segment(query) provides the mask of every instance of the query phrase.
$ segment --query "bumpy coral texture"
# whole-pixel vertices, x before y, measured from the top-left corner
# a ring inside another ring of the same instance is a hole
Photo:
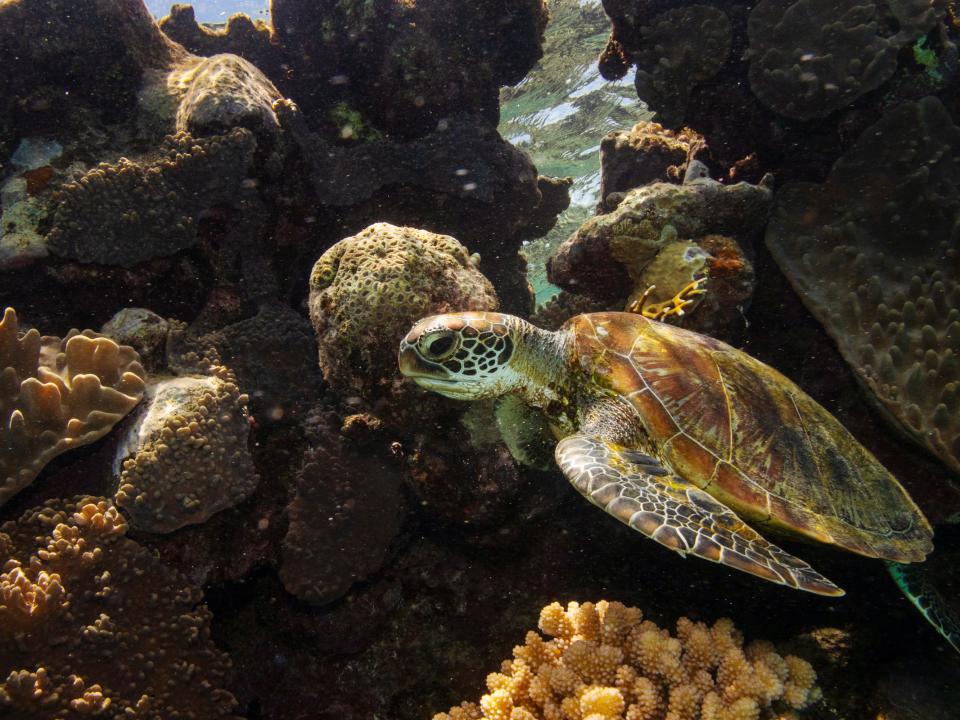
[[[373,454],[350,453],[337,437],[333,436],[307,451],[297,478],[296,495],[288,507],[289,529],[285,538],[279,575],[287,590],[302,600],[317,604],[331,602],[346,593],[355,582],[363,580],[381,567],[391,542],[399,529],[402,515],[402,500],[399,473]]]
[[[656,16],[642,31],[644,42],[632,58],[637,65],[635,81],[638,97],[648,103],[655,112],[657,121],[668,127],[675,127],[682,123],[692,88],[717,74],[729,54],[732,40],[732,29],[726,14],[717,8],[705,5],[692,5],[670,10]]]
[[[70,502],[51,501],[0,527],[0,553],[5,559],[0,576],[0,709],[21,720],[62,720],[84,716],[154,720],[230,717],[236,701],[223,687],[230,661],[212,645],[209,626],[211,615],[200,603],[202,592],[159,563],[150,552],[125,536],[126,526],[116,508],[103,498],[83,497]]]
[[[256,147],[253,133],[238,127],[225,135],[196,139],[186,133],[167,136],[155,156],[140,160],[121,159],[115,164],[103,163],[81,176],[77,181],[65,184],[53,194],[52,224],[47,237],[50,250],[56,255],[79,261],[128,267],[153,258],[168,256],[193,245],[196,240],[196,223],[201,212],[220,203],[229,203],[239,190]]]
[[[748,25],[751,61],[749,75],[751,89],[764,104],[782,115],[800,119],[824,117],[884,83],[895,73],[899,51],[936,26],[942,16],[945,2],[906,2],[895,0],[857,0],[841,3],[830,0],[761,0],[752,11]]]
[[[0,325],[0,498],[0,505],[29,484],[51,459],[66,451],[92,442],[102,437],[140,401],[144,392],[144,371],[134,350],[92,332],[72,330],[64,339],[40,335],[35,328],[21,334],[15,311],[7,307]]]
[[[433,720],[759,720],[806,708],[821,698],[813,667],[799,657],[779,655],[770,642],[756,641],[744,647],[742,636],[729,619],[719,619],[712,627],[680,617],[675,636],[642,617],[641,611],[616,602],[570,603],[565,611],[557,602],[543,608],[538,627],[548,639],[529,631],[524,645],[513,648],[513,659],[503,662],[501,671],[487,676],[488,693],[477,704],[466,703],[434,716]]]
[[[141,416],[131,426],[118,452],[121,468],[115,500],[128,516],[133,527],[152,532],[170,532],[186,525],[204,522],[215,513],[239,503],[252,493],[259,480],[248,447],[249,424],[246,408],[248,397],[239,391],[232,372],[221,366],[213,366],[209,375],[178,377],[159,381],[148,386],[147,397]]]
[[[477,260],[454,237],[379,222],[329,248],[315,264],[310,279],[310,314],[317,334],[321,366],[328,383],[344,398],[356,393],[369,394],[373,388],[396,377],[396,346],[415,321],[428,314],[472,310],[498,310],[499,303],[492,285],[477,269]]]
[[[778,196],[776,209],[765,238],[776,260],[803,299],[838,344],[842,354],[879,405],[905,434],[930,450],[954,470],[960,471],[960,249],[955,228],[960,214],[960,131],[940,101],[930,96],[916,103],[905,103],[887,112],[878,123],[867,129],[835,166],[824,184],[800,183],[786,186]]]

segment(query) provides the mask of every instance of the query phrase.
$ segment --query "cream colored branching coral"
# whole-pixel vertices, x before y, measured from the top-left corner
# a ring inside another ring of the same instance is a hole
[[[29,484],[52,458],[72,448],[90,443],[102,437],[141,400],[144,390],[144,371],[134,350],[92,332],[72,330],[64,339],[41,335],[34,329],[20,333],[15,310],[7,308],[0,323],[0,505]]]
[[[726,617],[710,626],[681,617],[678,621],[676,637],[642,617],[641,610],[602,600],[596,604],[571,602],[566,610],[557,602],[542,610],[538,627],[548,639],[529,631],[524,645],[513,648],[513,659],[503,662],[500,672],[487,675],[488,692],[478,704],[466,703],[434,716],[433,720],[755,720],[778,717],[777,712],[801,710],[821,697],[811,665],[797,656],[779,656],[772,644],[759,640],[743,646],[743,637]]]
[[[0,658],[0,715],[26,720],[63,720],[89,715],[107,719],[168,720],[175,718],[229,718],[237,702],[223,687],[230,660],[215,647],[210,637],[210,612],[199,603],[203,592],[157,560],[150,551],[125,536],[126,524],[114,505],[101,497],[81,497],[69,502],[55,499],[0,527]]]

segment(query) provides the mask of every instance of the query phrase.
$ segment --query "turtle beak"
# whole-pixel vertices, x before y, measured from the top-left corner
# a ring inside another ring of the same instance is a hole
[[[415,378],[419,375],[426,374],[426,370],[421,363],[414,346],[403,339],[400,345],[398,356],[398,363],[401,373],[407,377]]]

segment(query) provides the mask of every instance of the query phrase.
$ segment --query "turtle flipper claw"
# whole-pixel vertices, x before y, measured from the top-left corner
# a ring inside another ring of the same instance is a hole
[[[845,594],[842,590],[808,564],[770,543],[745,523],[728,507],[691,483],[675,475],[657,459],[590,435],[576,434],[563,439],[556,448],[555,457],[560,468],[581,494],[616,518],[665,546],[684,555],[688,553],[741,570],[772,582],[823,595],[836,596]]]

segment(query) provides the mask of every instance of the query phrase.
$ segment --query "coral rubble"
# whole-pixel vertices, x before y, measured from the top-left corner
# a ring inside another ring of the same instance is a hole
[[[176,717],[228,718],[237,703],[224,687],[230,660],[216,649],[210,638],[210,612],[198,605],[202,593],[154,559],[150,551],[125,537],[126,525],[115,507],[103,498],[79,497],[71,501],[52,501],[0,526],[0,548],[4,557],[0,588],[0,707],[25,720],[56,720],[88,715],[107,718],[137,718],[165,720]]]
[[[794,287],[837,343],[842,354],[876,402],[905,434],[928,449],[956,471],[960,468],[960,250],[955,227],[960,209],[957,199],[960,188],[960,131],[940,101],[930,96],[916,103],[904,103],[888,111],[876,124],[868,128],[836,164],[824,184],[798,183],[786,186],[777,196],[776,208],[766,235],[767,245]]]
[[[556,602],[542,609],[538,627],[549,639],[528,631],[524,645],[514,647],[512,660],[504,661],[500,671],[487,676],[488,693],[476,704],[468,702],[434,716],[434,720],[657,720],[750,720],[778,717],[777,709],[802,710],[820,699],[815,672],[809,662],[791,655],[781,656],[770,642],[756,641],[744,646],[742,636],[729,619],[722,618],[710,626],[680,617],[675,637],[642,617],[641,610],[602,600],[596,604],[571,602],[565,610]]]
[[[116,453],[117,488],[114,502],[128,515],[132,528],[154,532],[170,532],[186,525],[204,522],[212,515],[243,500],[253,492],[259,480],[248,449],[249,424],[246,410],[247,396],[240,393],[232,373],[222,366],[212,366],[208,375],[155,379],[147,386],[144,406],[128,427]]]
[[[40,335],[36,329],[20,332],[15,311],[7,307],[0,325],[0,445],[3,451],[0,455],[0,505],[28,485],[51,459],[68,450],[93,442],[107,434],[113,426],[135,407],[144,394],[144,371],[134,350],[92,332],[71,330],[64,339]]]

